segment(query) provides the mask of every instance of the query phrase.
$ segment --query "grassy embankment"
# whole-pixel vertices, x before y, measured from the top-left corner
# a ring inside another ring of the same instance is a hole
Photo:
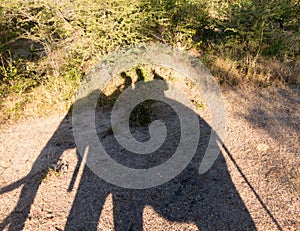
[[[75,0],[51,1],[47,0],[31,1],[15,0],[0,0],[0,119],[1,123],[31,116],[47,115],[54,111],[65,111],[72,103],[74,94],[82,78],[97,61],[104,55],[121,47],[152,41],[161,42],[190,51],[200,57],[220,83],[240,86],[253,85],[264,88],[278,84],[295,84],[300,82],[299,75],[300,71],[299,52],[300,42],[299,29],[300,1],[277,0],[273,1],[257,0],[250,1],[244,0],[239,1],[229,0],[225,1],[209,0],[136,0],[131,1],[119,0],[101,1]]]

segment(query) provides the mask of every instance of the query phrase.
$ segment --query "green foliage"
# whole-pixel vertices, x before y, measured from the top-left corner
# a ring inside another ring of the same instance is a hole
[[[210,48],[205,50],[214,57],[219,57],[227,62],[229,59],[231,63],[224,63],[224,68],[213,60],[208,62],[213,73],[220,76],[220,80],[234,84],[246,81],[265,86],[277,81],[279,76],[279,81],[287,83],[296,83],[299,72],[297,67],[299,62],[299,49],[300,45],[299,22],[300,8],[299,1],[295,0],[285,0],[281,1],[277,0],[272,1],[262,0],[239,0],[219,1],[215,0],[213,6],[214,16],[212,28],[215,33],[211,33],[210,42]],[[232,69],[233,65],[235,70]]]
[[[0,88],[1,100],[12,94],[22,95],[25,99],[31,91],[42,86],[46,96],[53,97],[54,102],[67,100],[71,99],[85,73],[104,55],[122,47],[152,41],[157,41],[172,45],[182,49],[197,49],[214,73],[221,75],[220,79],[225,82],[243,82],[235,78],[249,80],[257,78],[259,85],[266,80],[268,86],[272,80],[278,78],[276,72],[271,70],[263,61],[267,58],[285,65],[292,62],[294,67],[299,60],[300,37],[299,32],[300,8],[298,0],[228,0],[224,1],[218,0],[105,0],[36,0],[32,1],[14,0],[0,0],[0,51],[1,55],[0,76]],[[292,77],[287,75],[279,80],[291,82]]]
[[[188,0],[154,0],[150,1],[143,1],[143,9],[146,14],[146,29],[148,29],[148,35],[167,43],[183,48],[188,49],[195,45],[193,39],[198,30],[202,30],[204,28],[209,28],[210,24],[210,19],[207,8],[207,5],[205,1]],[[199,43],[203,42],[200,40],[196,42]]]
[[[236,49],[241,53],[249,52],[252,56],[261,53],[267,55],[275,56],[280,58],[286,56],[294,57],[299,55],[299,49],[300,45],[299,40],[299,18],[300,10],[298,1],[283,0],[279,1],[253,0],[252,1],[245,0],[241,1],[234,1],[219,12],[223,20],[219,20],[219,24],[225,33],[225,44],[229,47]]]
[[[20,93],[25,92],[38,85],[39,83],[38,79],[34,78],[36,77],[35,67],[35,63],[29,62],[25,62],[21,59],[15,60],[10,59],[8,60],[4,60],[2,56],[0,56],[0,79],[2,83],[0,86],[0,97],[6,96],[7,92],[11,91]]]

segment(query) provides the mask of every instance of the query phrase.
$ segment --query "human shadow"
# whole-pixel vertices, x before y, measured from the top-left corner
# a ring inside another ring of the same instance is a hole
[[[85,165],[71,210],[67,219],[65,230],[97,230],[99,218],[106,198],[111,193],[113,200],[113,214],[115,230],[143,230],[143,209],[148,205],[152,206],[154,210],[170,221],[179,222],[192,222],[196,224],[199,230],[256,230],[254,223],[230,176],[223,154],[221,153],[209,171],[202,175],[198,174],[199,166],[209,142],[210,134],[212,130],[206,121],[198,116],[201,136],[196,152],[191,162],[180,174],[170,181],[159,186],[148,189],[138,190],[121,188],[108,183],[98,177]],[[71,122],[71,114],[68,113],[33,165],[28,175],[22,179],[1,189],[1,195],[23,185],[16,207],[0,224],[0,231],[9,226],[8,230],[22,230],[30,212],[30,209],[42,181],[53,166],[58,164],[62,153],[67,149],[75,147]],[[180,122],[174,110],[164,102],[151,102],[151,112],[152,120],[159,119],[163,121],[167,128],[167,136],[165,142],[156,152],[146,155],[140,155],[129,152],[120,146],[111,131],[110,125],[102,126],[101,121],[109,121],[110,115],[108,103],[103,111],[101,105],[97,108],[96,119],[98,136],[100,141],[113,160],[132,168],[150,168],[163,163],[170,158],[176,149],[180,138]],[[131,129],[133,136],[140,141],[145,141],[150,138],[147,125],[141,126],[139,122],[134,125]],[[82,160],[78,153],[78,161],[68,190],[72,190]],[[106,97],[107,101],[112,101],[122,91],[119,87],[112,95],[108,97],[98,91],[91,94],[100,94],[100,98]],[[130,86],[131,82],[126,74],[122,76],[129,81],[125,85]],[[62,145],[57,145],[63,139]],[[52,150],[49,156],[49,149]]]

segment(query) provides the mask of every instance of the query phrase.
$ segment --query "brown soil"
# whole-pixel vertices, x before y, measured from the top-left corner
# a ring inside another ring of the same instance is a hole
[[[300,230],[300,162],[299,121],[300,115],[299,92],[289,89],[234,89],[226,87],[222,88],[227,115],[227,136],[222,153],[210,171],[202,176],[192,175],[193,169],[197,164],[191,166],[172,181],[156,188],[147,190],[130,190],[120,189],[102,181],[80,163],[73,139],[71,117],[62,115],[54,115],[48,118],[23,121],[6,127],[0,134],[0,230],[91,230],[96,227],[101,230],[178,230]],[[196,109],[202,118],[206,120],[206,107]],[[110,147],[112,136],[105,136],[103,141]],[[201,125],[205,132],[210,119],[206,124]]]

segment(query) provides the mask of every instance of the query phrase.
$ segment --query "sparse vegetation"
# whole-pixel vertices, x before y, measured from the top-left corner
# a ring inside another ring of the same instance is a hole
[[[104,55],[121,47],[150,41],[163,42],[184,49],[194,51],[205,63],[220,82],[235,85],[242,83],[253,83],[262,87],[267,87],[275,83],[300,83],[299,75],[300,71],[299,56],[300,39],[299,32],[299,18],[300,10],[299,1],[295,0],[272,1],[260,0],[219,1],[215,0],[138,0],[128,1],[122,0],[100,1],[75,0],[51,1],[47,0],[21,1],[0,0],[0,99],[1,121],[17,119],[21,116],[47,114],[54,110],[66,110],[72,102],[72,97],[85,73]]]

